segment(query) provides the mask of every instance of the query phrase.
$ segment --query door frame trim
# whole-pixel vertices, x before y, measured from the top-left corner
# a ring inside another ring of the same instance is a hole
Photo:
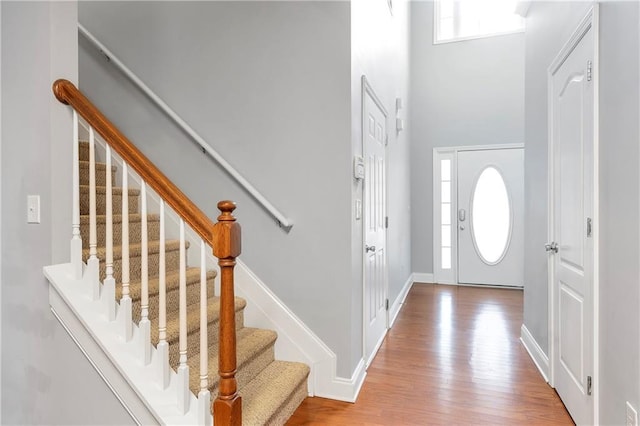
[[[457,214],[457,191],[458,153],[468,151],[502,150],[505,149],[525,149],[524,143],[508,143],[506,144],[474,145],[443,147],[434,147],[432,157],[432,240],[433,244],[432,251],[432,255],[434,282],[441,284],[457,285],[464,286],[474,286],[504,288],[506,286],[492,286],[469,284],[460,284],[458,278],[458,262],[457,225],[456,228],[455,238],[452,234],[452,245],[451,249],[452,263],[452,279],[444,279],[439,271],[440,259],[441,240],[440,235],[440,221],[435,220],[440,216],[438,208],[440,204],[439,196],[440,192],[440,183],[439,174],[440,168],[437,163],[441,156],[445,154],[452,154],[453,158],[451,170],[452,176],[451,180],[452,218],[452,225]]]
[[[593,129],[593,222],[593,281],[592,285],[593,311],[593,340],[592,344],[593,358],[593,418],[595,425],[599,423],[600,380],[599,367],[599,297],[600,293],[599,270],[600,257],[599,250],[600,230],[599,207],[600,194],[599,185],[599,36],[599,4],[594,2],[577,26],[575,30],[547,69],[548,145],[548,171],[548,208],[547,227],[548,241],[554,241],[554,214],[555,210],[554,195],[554,151],[555,145],[553,137],[553,105],[552,80],[554,75],[570,55],[589,30],[593,31],[594,48],[593,67],[594,106]],[[556,370],[555,359],[556,351],[554,326],[556,305],[554,278],[554,264],[552,256],[547,256],[548,274],[547,278],[548,304],[549,384],[555,388],[555,376]]]
[[[383,342],[389,328],[389,309],[386,310],[385,331],[373,349],[371,356],[366,353],[367,324],[366,315],[366,252],[364,248],[366,245],[365,211],[366,201],[366,192],[363,185],[362,197],[363,213],[361,217],[362,243],[361,250],[362,248],[362,358],[365,363],[365,369],[369,369],[368,368]],[[382,101],[376,93],[364,73],[361,78],[361,131],[362,157],[365,158],[366,151],[365,147],[366,143],[365,104],[367,95],[371,98],[383,114],[385,118],[385,136],[386,140],[385,145],[385,203],[384,207],[385,211],[385,216],[388,216],[388,178],[387,146],[389,133],[389,114]],[[388,253],[385,247],[385,254],[384,290],[386,300],[389,295]],[[388,227],[385,230],[385,246],[388,240]]]

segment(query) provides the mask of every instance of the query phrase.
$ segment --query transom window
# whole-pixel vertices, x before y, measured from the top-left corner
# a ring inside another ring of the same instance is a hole
[[[436,0],[434,14],[434,44],[519,32],[524,31],[524,19],[515,13],[517,1],[509,0]]]

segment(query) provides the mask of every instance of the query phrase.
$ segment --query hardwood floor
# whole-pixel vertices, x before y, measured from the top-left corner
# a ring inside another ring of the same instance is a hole
[[[321,398],[307,398],[286,424],[295,425],[573,425],[572,420],[554,390],[547,385],[519,340],[523,306],[522,291],[516,290],[448,286],[428,284],[414,284],[397,319],[368,371],[365,383],[355,405]]]

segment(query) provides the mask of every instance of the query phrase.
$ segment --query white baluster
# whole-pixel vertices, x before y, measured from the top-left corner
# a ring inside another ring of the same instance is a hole
[[[165,248],[165,229],[164,200],[160,201],[160,209],[159,264],[159,342],[157,346],[158,359],[160,375],[160,382],[163,389],[166,389],[169,385],[170,371],[168,345],[166,338],[166,271]]]
[[[100,295],[99,268],[99,260],[97,257],[97,239],[96,184],[95,149],[95,136],[93,128],[91,126],[89,129],[89,258],[87,262],[87,275],[89,282],[91,296],[93,300],[98,300]]]
[[[73,270],[73,277],[78,280],[82,278],[83,261],[82,260],[82,242],[80,232],[80,202],[79,159],[78,115],[74,109],[73,114],[73,143],[72,188],[72,238],[70,244],[70,257]]]
[[[180,223],[179,274],[179,366],[177,370],[177,376],[178,408],[181,413],[186,413],[189,409],[190,396],[189,381],[189,368],[187,364],[187,311],[186,288],[186,258],[184,221],[181,218]]]
[[[208,300],[206,270],[206,256],[205,243],[201,239],[201,251],[200,262],[201,266],[200,277],[200,390],[198,396],[198,412],[200,420],[200,424],[205,425],[211,424],[211,405],[208,378]]]
[[[148,236],[147,213],[146,183],[142,181],[140,191],[141,200],[141,289],[141,319],[139,323],[140,335],[140,343],[142,346],[144,364],[147,365],[151,362],[151,346],[150,323],[148,318],[149,304],[149,299],[148,278],[149,274],[148,267]]]
[[[112,192],[112,166],[111,149],[109,145],[106,146],[106,237],[106,277],[104,281],[103,292],[103,300],[106,306],[108,321],[114,321],[116,317],[115,292],[115,280],[113,276],[113,215],[112,211],[113,207]]]
[[[130,284],[129,261],[129,218],[128,195],[128,169],[127,165],[123,160],[122,191],[122,256],[121,260],[122,276],[122,296],[120,304],[120,316],[122,324],[125,341],[130,341],[132,336],[132,301],[130,295],[129,284]]]

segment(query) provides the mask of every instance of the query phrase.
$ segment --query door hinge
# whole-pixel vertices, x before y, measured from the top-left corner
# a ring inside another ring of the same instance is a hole
[[[385,146],[387,146],[389,142],[389,137],[388,132],[385,136]]]
[[[385,218],[385,229],[389,228],[388,227],[389,220],[387,219],[389,219],[387,215]]]
[[[592,235],[592,220],[591,218],[587,218],[587,224],[586,222],[587,230],[587,237],[591,237]]]
[[[587,395],[591,395],[592,393],[592,378],[593,377],[589,376],[587,378]]]
[[[389,309],[389,299],[386,299],[385,302],[385,307],[388,312]]]
[[[591,81],[592,79],[592,61],[590,60],[588,61],[587,62],[587,81]]]

